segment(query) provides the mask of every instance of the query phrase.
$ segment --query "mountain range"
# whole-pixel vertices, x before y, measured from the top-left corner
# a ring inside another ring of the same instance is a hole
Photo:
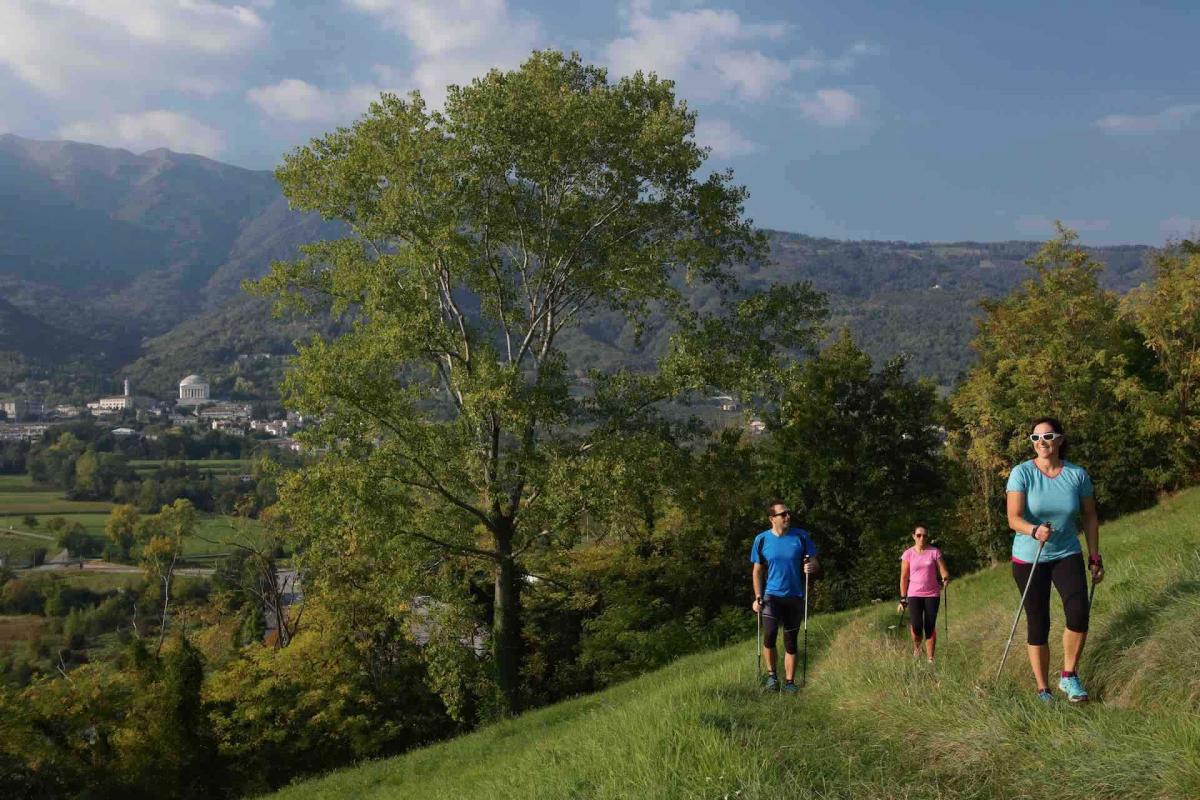
[[[169,397],[181,375],[201,371],[214,385],[214,393],[254,398],[272,396],[281,360],[265,357],[292,352],[292,340],[322,326],[270,320],[267,302],[242,294],[241,281],[264,275],[272,260],[291,258],[301,243],[342,235],[342,226],[290,210],[270,172],[249,170],[197,156],[160,149],[140,153],[66,141],[38,141],[0,134],[0,393],[23,379],[42,378],[63,392],[111,390],[127,375],[146,393]],[[913,372],[949,386],[972,361],[969,346],[977,300],[1005,294],[1030,274],[1022,263],[1038,248],[1038,242],[934,243],[835,240],[767,230],[771,256],[762,263],[739,266],[739,279],[749,288],[805,279],[829,296],[834,327],[846,326],[876,360],[906,352]],[[665,348],[666,332],[654,329],[638,344],[626,319],[615,315],[594,319],[565,342],[583,365],[640,364]],[[1094,252],[1106,264],[1105,285],[1122,292],[1148,279],[1147,247],[1100,247]]]

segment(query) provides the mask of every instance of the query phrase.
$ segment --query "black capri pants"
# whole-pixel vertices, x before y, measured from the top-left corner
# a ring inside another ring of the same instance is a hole
[[[934,638],[935,633],[936,621],[940,603],[940,597],[919,597],[911,596],[906,599],[910,618],[910,628],[919,636],[927,639]]]
[[[762,610],[763,622],[763,646],[769,649],[775,649],[778,629],[782,626],[785,652],[793,655],[797,653],[798,632],[802,624],[803,614],[803,598],[766,595]]]
[[[1012,566],[1013,576],[1019,590],[1024,591],[1032,569],[1033,575],[1024,604],[1027,621],[1027,641],[1029,645],[1044,646],[1048,641],[1050,625],[1049,609],[1051,583],[1056,588],[1062,601],[1067,629],[1080,633],[1087,633],[1089,624],[1088,590],[1082,553],[1056,560],[1038,563],[1035,570],[1033,565],[1013,562]]]

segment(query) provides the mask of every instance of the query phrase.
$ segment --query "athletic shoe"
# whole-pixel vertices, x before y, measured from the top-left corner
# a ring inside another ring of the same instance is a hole
[[[768,674],[765,679],[763,688],[767,691],[778,691],[780,684],[775,674]]]
[[[789,694],[798,694],[798,688],[796,684],[792,681],[786,681],[783,687],[783,692]]]
[[[1076,675],[1070,677],[1060,677],[1059,689],[1067,694],[1069,701],[1073,703],[1085,702],[1089,700],[1089,695]]]
[[[1046,705],[1052,705],[1054,702],[1054,697],[1048,689],[1044,689],[1038,691],[1037,699]]]

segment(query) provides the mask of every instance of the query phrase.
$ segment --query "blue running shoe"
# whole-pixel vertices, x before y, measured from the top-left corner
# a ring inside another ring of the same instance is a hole
[[[1052,705],[1054,702],[1054,698],[1051,692],[1047,689],[1043,689],[1038,691],[1037,699],[1046,705]]]
[[[792,681],[786,681],[783,687],[783,692],[787,694],[798,694],[798,688],[796,684]]]
[[[1059,689],[1067,694],[1069,701],[1073,703],[1085,702],[1089,700],[1089,696],[1087,692],[1084,688],[1077,675],[1067,677],[1060,677]]]
[[[778,691],[780,685],[778,679],[774,673],[769,673],[765,679],[763,687],[765,691]]]

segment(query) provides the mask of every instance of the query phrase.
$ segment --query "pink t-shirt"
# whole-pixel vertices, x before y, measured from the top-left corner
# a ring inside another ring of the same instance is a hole
[[[901,560],[909,563],[908,597],[940,597],[939,574],[937,562],[941,557],[940,550],[934,547],[926,547],[924,551],[918,551],[915,547],[911,547],[902,553]]]

